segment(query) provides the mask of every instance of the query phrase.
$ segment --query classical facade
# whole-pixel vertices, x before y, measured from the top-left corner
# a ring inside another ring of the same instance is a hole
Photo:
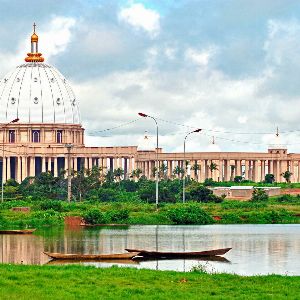
[[[121,147],[86,147],[84,143],[84,130],[81,125],[81,120],[78,102],[68,82],[60,72],[53,67],[44,63],[44,59],[38,48],[38,35],[34,32],[31,38],[31,51],[25,59],[25,63],[18,66],[0,81],[0,141],[2,145],[1,150],[0,175],[2,174],[4,182],[11,178],[20,182],[29,176],[34,176],[47,171],[52,172],[56,177],[60,170],[87,168],[94,166],[102,167],[103,172],[121,167],[124,171],[124,176],[128,177],[132,170],[138,168],[142,170],[142,174],[153,179],[153,169],[155,165],[156,155],[156,150],[139,151],[137,146]],[[288,154],[286,147],[271,147],[266,153],[240,152],[200,152],[186,153],[185,158],[183,153],[164,153],[162,149],[158,149],[158,160],[160,166],[166,166],[164,176],[172,178],[180,175],[174,175],[173,170],[178,166],[183,169],[185,159],[189,162],[188,171],[189,176],[201,182],[211,177],[215,180],[229,180],[237,176],[242,176],[246,179],[260,181],[264,179],[265,174],[270,173],[274,174],[277,181],[283,181],[282,173],[288,170],[293,173],[292,181],[300,181],[300,154]],[[71,144],[72,148],[69,155],[66,144]],[[215,163],[216,169],[211,171],[211,163]]]

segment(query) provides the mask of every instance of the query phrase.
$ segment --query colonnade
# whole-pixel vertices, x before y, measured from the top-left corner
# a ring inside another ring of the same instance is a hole
[[[234,159],[217,159],[215,160],[203,159],[193,160],[187,161],[187,176],[200,182],[204,182],[205,179],[211,178],[215,181],[233,181],[236,176],[241,176],[243,179],[258,182],[265,180],[265,174],[273,174],[276,182],[284,182],[285,180],[281,174],[288,170],[292,173],[291,180],[293,182],[300,182],[300,160],[282,160],[266,159],[262,160]],[[165,178],[177,178],[181,177],[183,173],[175,172],[177,166],[182,170],[184,170],[184,160],[159,160],[160,174],[164,173]],[[155,160],[137,161],[137,167],[142,170],[142,174],[149,178],[154,178],[154,174]]]
[[[197,181],[202,182],[208,178],[213,178],[214,181],[227,181],[234,180],[235,176],[240,176],[244,179],[259,182],[264,180],[266,174],[274,174],[276,182],[284,182],[285,180],[281,174],[288,170],[292,173],[291,182],[300,182],[300,158],[290,159],[275,159],[195,159],[187,160],[187,176]],[[58,156],[5,156],[2,171],[4,182],[13,177],[16,181],[20,182],[29,176],[35,176],[43,172],[51,172],[56,178],[59,174],[60,170],[69,170],[67,154]],[[124,156],[112,155],[99,157],[95,155],[78,157],[77,155],[71,154],[70,162],[72,170],[77,171],[83,167],[86,169],[90,169],[94,166],[100,167],[103,175],[109,170],[114,170],[120,168],[124,171],[124,177],[127,179],[134,169],[141,169],[141,174],[150,179],[154,179],[155,175],[155,154],[149,159],[139,158],[139,155]],[[166,154],[163,159],[159,159],[159,163],[160,177],[169,178],[178,178],[182,177],[184,168],[184,159],[174,160],[171,154]]]
[[[58,176],[60,171],[69,169],[67,156],[55,156],[51,157],[47,156],[5,156],[3,165],[1,159],[1,169],[0,174],[2,174],[4,182],[12,178],[18,182],[22,182],[28,176],[32,177],[38,175],[42,172],[51,172],[55,178]],[[88,157],[79,157],[71,156],[70,160],[71,164],[70,168],[75,171],[77,171],[82,168],[88,169],[92,169],[93,165],[101,168],[101,173],[104,174],[109,170],[114,170],[120,168],[124,171],[124,176],[128,177],[129,175],[135,167],[135,161],[134,157],[94,157],[96,156]]]

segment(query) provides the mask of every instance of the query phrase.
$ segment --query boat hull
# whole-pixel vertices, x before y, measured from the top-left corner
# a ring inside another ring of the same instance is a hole
[[[134,252],[125,253],[111,254],[70,254],[54,253],[44,252],[44,254],[55,260],[76,260],[80,261],[89,260],[93,261],[102,260],[118,260],[131,259],[139,254],[140,253]]]
[[[226,253],[232,249],[233,248],[225,248],[221,249],[218,249],[205,251],[197,252],[167,252],[149,251],[137,249],[124,249],[130,253],[135,252],[135,253],[139,253],[139,256],[145,257],[160,258],[188,258],[207,257],[218,256],[226,254]]]
[[[3,234],[31,234],[37,229],[29,229],[25,230],[0,230],[0,235]]]

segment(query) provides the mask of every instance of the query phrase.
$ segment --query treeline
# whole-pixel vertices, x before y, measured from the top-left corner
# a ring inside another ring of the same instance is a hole
[[[124,174],[122,169],[117,169],[113,171],[109,171],[103,176],[100,168],[94,167],[90,170],[85,169],[72,173],[72,201],[79,202],[84,200],[105,202],[130,201],[134,201],[138,200],[148,203],[155,203],[155,181],[149,180],[144,176],[141,176],[137,169],[133,171],[134,176],[128,179],[124,179]],[[6,200],[13,200],[23,198],[30,200],[39,200],[46,199],[65,200],[67,197],[67,180],[64,172],[55,178],[50,172],[46,172],[34,177],[28,177],[19,184],[13,180],[6,181],[4,192]],[[182,179],[172,179],[160,178],[159,187],[159,202],[174,203],[182,201]],[[225,197],[218,197],[214,195],[212,191],[203,185],[193,180],[188,178],[186,182],[186,201],[192,200],[198,202],[213,202],[217,203],[222,202]]]

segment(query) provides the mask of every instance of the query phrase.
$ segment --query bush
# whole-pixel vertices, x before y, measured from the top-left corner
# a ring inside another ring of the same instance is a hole
[[[105,220],[104,214],[99,210],[97,209],[89,209],[91,210],[87,211],[83,217],[86,223],[94,225],[97,224],[102,224],[106,223]]]
[[[214,186],[215,184],[215,183],[212,178],[206,178],[203,184],[205,186]]]
[[[237,183],[243,182],[241,181],[243,180],[242,176],[235,176],[234,178],[234,182]]]
[[[98,191],[98,197],[100,201],[106,202],[110,202],[117,201],[119,196],[119,193],[113,189],[109,188],[100,188]]]
[[[211,216],[208,214],[196,204],[186,204],[175,208],[170,209],[167,211],[167,215],[170,220],[176,224],[210,224],[214,222]]]
[[[107,215],[107,220],[108,218],[110,222],[121,222],[127,220],[128,220],[129,216],[129,210],[125,209],[121,209],[119,210],[113,210],[108,212]]]
[[[186,199],[194,200],[194,201],[207,203],[208,202],[212,202],[219,203],[223,201],[224,199],[224,197],[219,197],[213,194],[213,192],[209,189],[199,184],[199,183],[194,182],[188,186],[187,190]]]
[[[253,190],[251,201],[268,201],[268,197],[269,198],[266,192],[262,189],[254,189],[254,192]]]
[[[274,174],[266,174],[265,177],[265,183],[270,183],[271,184],[275,181],[275,177]]]
[[[295,197],[289,194],[287,194],[279,196],[276,200],[279,202],[293,203],[297,203],[299,202],[299,198],[300,198],[298,194],[296,197]]]
[[[44,210],[49,210],[51,209],[58,212],[62,212],[64,210],[63,207],[62,202],[53,200],[47,200],[49,201],[45,201],[40,204],[40,209],[46,211]]]

